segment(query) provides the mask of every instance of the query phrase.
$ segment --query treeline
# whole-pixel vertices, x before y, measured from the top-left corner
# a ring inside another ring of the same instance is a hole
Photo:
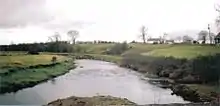
[[[218,54],[210,56],[200,56],[194,59],[189,60],[187,59],[179,59],[172,57],[159,57],[143,56],[136,54],[131,54],[123,57],[123,59],[121,63],[122,66],[130,68],[143,73],[149,73],[158,75],[160,77],[167,77],[171,79],[173,79],[178,83],[197,83],[216,84],[219,82],[220,70],[220,54]]]
[[[79,48],[78,46],[75,46],[66,41],[52,41],[54,42],[38,43],[24,43],[18,44],[4,45],[0,45],[0,51],[22,51],[39,52],[77,52]],[[105,44],[116,43],[118,42],[108,41],[104,41],[99,40],[95,41],[78,41],[77,44]]]
[[[73,52],[74,50],[74,49],[73,45],[72,45],[66,41],[59,41],[57,42],[38,43],[28,43],[18,44],[4,45],[0,45],[0,51],[23,51],[38,52]]]
[[[119,42],[109,41],[105,41],[99,40],[96,40],[92,41],[77,41],[78,44],[108,44],[113,43],[117,43]]]

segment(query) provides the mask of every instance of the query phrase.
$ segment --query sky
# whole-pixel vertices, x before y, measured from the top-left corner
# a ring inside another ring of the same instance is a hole
[[[68,40],[67,31],[70,30],[78,30],[80,33],[78,40],[91,41],[96,40],[123,41],[140,40],[139,36],[140,34],[140,29],[142,25],[146,26],[148,29],[148,36],[155,37],[161,36],[165,32],[171,35],[175,33],[175,36],[179,32],[189,32],[203,30],[207,30],[207,24],[211,24],[211,30],[216,33],[216,27],[214,24],[215,20],[218,15],[214,7],[216,3],[220,4],[220,0],[0,0],[0,44],[22,43],[37,42],[44,42],[48,41],[48,37],[53,35],[56,32],[60,32],[62,40]]]

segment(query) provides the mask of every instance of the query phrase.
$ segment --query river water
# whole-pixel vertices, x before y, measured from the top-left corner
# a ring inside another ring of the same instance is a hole
[[[53,80],[48,81],[37,85],[31,88],[27,88],[19,91],[15,93],[8,93],[0,95],[0,105],[39,105],[46,104],[57,99],[72,96],[88,97],[100,95],[110,95],[115,97],[119,97],[126,98],[138,104],[152,104],[157,103],[157,104],[180,103],[187,103],[180,96],[171,95],[171,90],[167,89],[163,89],[153,85],[149,84],[146,78],[145,78],[140,74],[136,72],[132,71],[128,69],[119,67],[115,64],[107,62],[92,60],[77,60],[76,62],[78,66],[77,68],[62,76],[58,77]]]

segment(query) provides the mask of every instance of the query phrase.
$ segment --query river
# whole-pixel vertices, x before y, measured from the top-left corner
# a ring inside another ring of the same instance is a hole
[[[72,70],[68,73],[64,75],[48,81],[37,85],[33,87],[20,90],[18,92],[12,93],[0,94],[0,105],[39,105],[46,104],[57,99],[72,96],[88,97],[100,95],[110,95],[115,97],[119,97],[126,98],[140,105],[145,104],[152,104],[157,103],[157,104],[180,103],[187,103],[180,96],[171,95],[171,90],[167,89],[163,89],[148,83],[148,79],[143,77],[142,75],[138,73],[125,68],[122,68],[113,63],[106,62],[94,60],[77,60],[76,62],[78,66],[77,68]]]

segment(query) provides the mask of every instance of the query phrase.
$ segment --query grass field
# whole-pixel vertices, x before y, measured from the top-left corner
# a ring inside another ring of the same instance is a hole
[[[9,66],[28,66],[42,64],[47,64],[51,63],[51,60],[53,56],[56,56],[57,58],[57,62],[60,62],[65,60],[66,59],[68,58],[64,56],[50,55],[12,55],[10,56],[0,56],[0,67]]]
[[[220,53],[220,48],[219,46],[203,45],[193,45],[187,44],[189,45],[183,44],[174,45],[162,44],[154,44],[156,45],[148,44],[129,44],[131,47],[132,48],[128,50],[123,53],[122,55],[131,54],[137,54],[153,56],[172,56],[178,58],[188,58],[188,59],[196,57],[200,55],[212,55],[218,53]],[[80,44],[80,47],[86,51],[85,53],[92,54],[104,54],[105,50],[106,50],[113,46],[115,44]]]
[[[203,56],[208,55],[212,55],[218,53],[220,53],[220,47],[216,46],[208,46],[192,45],[173,45],[175,46],[171,46],[167,48],[157,49],[153,50],[148,53],[147,54],[147,55],[158,56],[172,56],[178,58],[193,58],[201,55]]]
[[[114,44],[81,44],[77,45],[86,53],[95,54],[101,54],[107,50],[107,49],[112,47]]]

